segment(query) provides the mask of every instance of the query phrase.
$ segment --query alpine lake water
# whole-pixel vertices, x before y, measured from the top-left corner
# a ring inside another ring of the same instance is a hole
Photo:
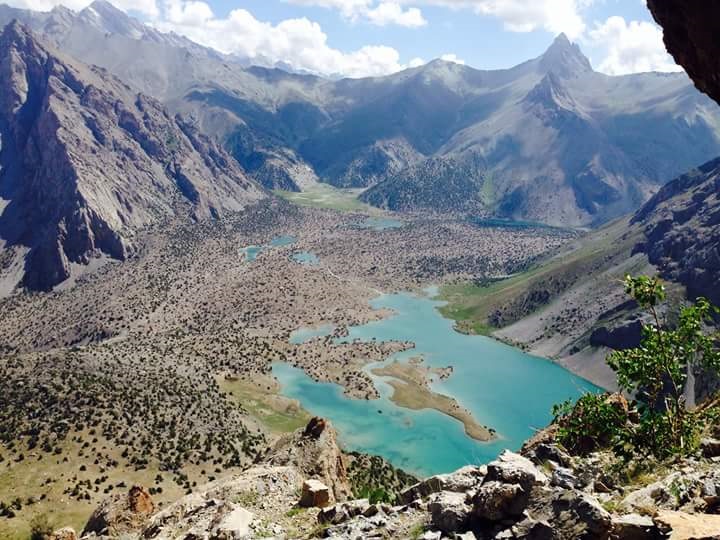
[[[244,247],[240,251],[244,253],[246,262],[252,262],[256,259],[258,255],[268,247],[272,248],[275,247],[285,247],[293,244],[298,240],[294,237],[289,235],[284,235],[273,238],[267,246],[252,245]]]
[[[438,291],[431,287],[422,295],[407,293],[384,294],[371,301],[371,308],[392,310],[393,316],[360,326],[350,327],[348,335],[334,341],[407,341],[415,343],[415,348],[392,355],[385,362],[370,364],[364,368],[374,382],[381,396],[374,400],[353,399],[345,396],[340,385],[314,381],[302,370],[285,363],[273,363],[272,372],[281,384],[283,395],[297,400],[312,414],[329,418],[333,423],[345,448],[382,456],[398,467],[421,476],[450,472],[466,465],[487,463],[493,459],[505,448],[518,449],[527,438],[550,422],[552,405],[601,389],[548,360],[531,356],[518,349],[486,337],[460,334],[454,330],[452,321],[443,317],[438,310],[443,303],[434,299]],[[476,421],[497,431],[498,438],[489,442],[480,442],[466,435],[463,423],[433,409],[413,410],[398,406],[390,400],[393,391],[386,378],[371,373],[372,369],[395,361],[404,362],[421,357],[424,366],[435,368],[453,367],[452,374],[444,380],[433,376],[430,387],[432,391],[452,397],[472,413]],[[291,334],[290,342],[296,344],[332,334],[335,328],[330,323],[321,326],[301,328]],[[320,260],[312,252],[295,252],[291,258],[300,264],[318,267]],[[297,241],[292,235],[273,238],[267,248],[289,246]],[[379,230],[404,226],[399,220],[367,223],[367,227]],[[244,247],[247,261],[252,261],[266,246]]]
[[[391,356],[387,361],[407,362],[411,358],[421,356],[428,367],[453,367],[453,373],[446,380],[435,380],[430,384],[433,391],[453,397],[463,406],[471,411],[478,422],[496,430],[499,439],[484,443],[468,437],[461,422],[437,411],[428,409],[416,411],[397,406],[390,399],[392,391],[385,378],[371,374],[370,370],[386,363],[371,364],[365,368],[374,381],[381,395],[380,399],[367,401],[347,398],[339,385],[313,381],[304,371],[284,363],[274,363],[273,372],[281,384],[283,394],[297,400],[312,414],[329,418],[338,430],[341,442],[348,449],[383,456],[396,466],[421,476],[450,472],[466,465],[485,463],[493,459],[505,448],[518,449],[527,438],[550,422],[552,406],[567,399],[576,399],[584,393],[601,389],[548,360],[531,356],[520,350],[486,337],[465,335],[455,332],[452,321],[442,317],[437,309],[443,303],[432,299],[433,290],[426,296],[403,293],[382,295],[370,302],[374,309],[391,309],[395,314],[389,318],[350,328],[349,335],[335,341],[413,341],[417,347]],[[292,334],[290,342],[297,343],[333,333],[331,324],[319,327],[300,329]]]

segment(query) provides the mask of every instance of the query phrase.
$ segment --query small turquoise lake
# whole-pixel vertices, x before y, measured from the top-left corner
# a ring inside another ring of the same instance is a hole
[[[242,248],[241,250],[245,255],[245,260],[248,262],[253,262],[257,257],[267,246],[262,246],[252,245]],[[270,247],[285,247],[294,244],[297,240],[294,236],[284,235],[273,238],[268,245]]]
[[[460,422],[434,410],[415,411],[399,407],[390,401],[392,390],[382,377],[371,375],[381,395],[380,399],[371,401],[348,399],[337,384],[313,382],[302,370],[283,363],[273,364],[273,373],[282,385],[282,394],[300,401],[311,414],[328,417],[338,430],[341,441],[349,449],[383,456],[399,467],[419,475],[449,472],[468,464],[485,463],[494,459],[503,448],[517,449],[538,429],[550,423],[552,405],[600,389],[550,361],[528,355],[520,350],[482,336],[469,336],[455,332],[452,321],[442,317],[436,308],[443,304],[426,297],[402,293],[379,296],[370,303],[374,309],[393,309],[395,316],[348,329],[349,335],[339,340],[413,341],[417,348],[392,355],[390,361],[422,356],[426,366],[439,367],[453,366],[454,371],[449,378],[432,383],[432,390],[452,397],[472,412],[478,422],[498,430],[499,439],[488,443],[477,442],[466,435]],[[293,334],[293,342],[298,343],[332,332],[331,326],[312,329],[302,329]],[[379,364],[366,367],[368,371]]]
[[[308,252],[299,252],[292,255],[293,260],[298,263],[310,266],[317,266],[319,263],[319,259],[314,253]]]

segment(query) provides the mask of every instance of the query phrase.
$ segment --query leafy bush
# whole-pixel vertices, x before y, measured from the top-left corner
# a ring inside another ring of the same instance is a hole
[[[702,427],[703,414],[687,409],[684,392],[688,372],[699,368],[717,371],[720,366],[720,353],[717,333],[707,333],[706,329],[714,323],[712,316],[720,312],[704,298],[698,298],[695,304],[681,308],[677,324],[673,329],[668,328],[667,320],[661,318],[657,306],[665,300],[665,288],[657,277],[641,276],[635,278],[628,276],[625,281],[626,290],[650,316],[651,322],[643,326],[643,335],[640,347],[612,353],[607,360],[611,368],[617,373],[619,386],[624,390],[637,396],[639,402],[640,422],[636,438],[639,447],[648,449],[658,457],[692,452],[697,446],[699,434]]]
[[[597,449],[622,444],[628,420],[627,412],[615,402],[613,402],[608,394],[599,394],[589,393],[581,397],[576,404],[569,400],[553,408],[553,414],[558,427],[557,438],[560,443],[569,450],[576,453],[584,454]]]
[[[53,531],[53,527],[48,517],[44,514],[38,514],[30,521],[30,540],[44,540],[51,535]]]
[[[718,412],[711,406],[688,410],[684,395],[688,372],[698,369],[717,371],[720,367],[720,333],[708,331],[714,324],[713,318],[720,311],[703,298],[698,298],[694,304],[682,308],[672,329],[657,307],[665,300],[665,289],[658,277],[626,276],[625,290],[648,315],[650,322],[643,325],[641,345],[636,348],[613,352],[607,359],[608,365],[616,372],[619,387],[637,399],[638,418],[636,423],[628,422],[627,411],[623,417],[620,409],[610,404],[606,396],[589,394],[580,399],[575,407],[566,402],[554,408],[559,441],[570,449],[581,452],[611,446],[622,452],[636,451],[662,458],[674,455],[685,455],[696,450],[702,430],[706,422]]]
[[[365,487],[357,494],[358,498],[365,498],[369,499],[370,504],[387,503],[392,504],[395,500],[395,495],[382,488],[376,487]]]

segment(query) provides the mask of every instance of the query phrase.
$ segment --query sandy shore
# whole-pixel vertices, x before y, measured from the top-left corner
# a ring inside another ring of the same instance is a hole
[[[394,362],[386,366],[373,369],[372,374],[394,378],[388,382],[393,389],[392,401],[399,406],[414,410],[433,409],[458,420],[463,423],[467,435],[472,438],[484,442],[497,438],[494,430],[477,422],[470,411],[460,406],[454,398],[433,392],[429,386],[430,376],[447,377],[452,368],[428,368],[415,359],[408,363]]]

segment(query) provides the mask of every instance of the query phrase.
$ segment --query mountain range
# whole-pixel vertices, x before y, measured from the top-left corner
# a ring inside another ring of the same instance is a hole
[[[38,41],[25,27],[16,21],[6,26],[0,37],[0,219],[0,291],[10,291],[18,285],[46,291],[71,276],[74,265],[87,265],[92,257],[105,256],[123,260],[133,251],[132,235],[143,227],[179,215],[188,215],[196,219],[219,217],[226,211],[239,210],[264,196],[264,190],[247,178],[237,164],[216,143],[179,118],[172,117],[156,99],[138,93],[101,68],[83,65]]]
[[[319,181],[342,187],[367,188],[361,199],[375,206],[404,211],[427,210],[457,211],[566,226],[593,226],[639,208],[663,183],[720,154],[720,108],[696,90],[686,75],[649,73],[612,77],[594,71],[578,47],[561,34],[542,56],[507,70],[484,71],[440,60],[385,77],[334,80],[271,69],[245,66],[234,59],[173,34],[164,34],[135,20],[102,0],[77,13],[60,7],[44,14],[0,6],[0,25],[17,17],[46,41],[83,62],[101,66],[137,90],[159,99],[171,113],[181,113],[203,132],[218,139],[247,172],[266,187],[299,191]]]

